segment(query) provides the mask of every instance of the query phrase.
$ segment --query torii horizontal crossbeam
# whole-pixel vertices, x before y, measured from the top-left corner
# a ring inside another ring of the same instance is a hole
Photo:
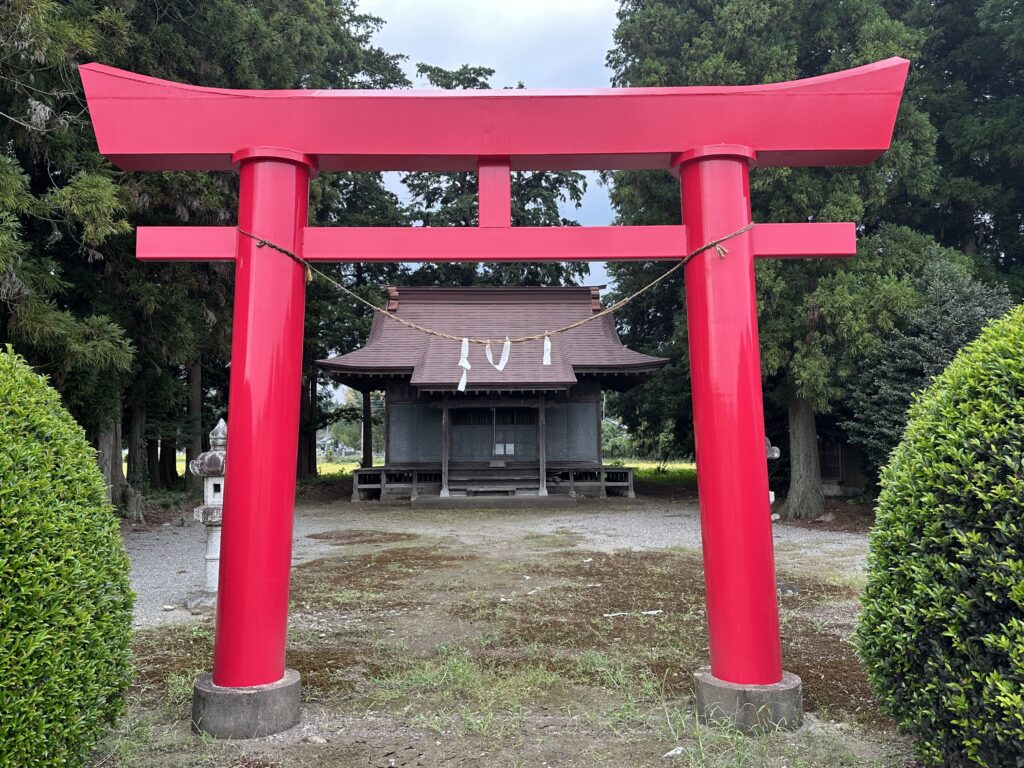
[[[909,64],[905,59],[893,58],[861,67],[797,81],[754,86],[602,89],[575,91],[336,91],[332,90],[248,91],[199,87],[165,81],[93,63],[80,68],[101,153],[126,170],[230,170],[233,152],[253,146],[297,148],[317,158],[321,170],[393,170],[476,171],[480,157],[508,157],[512,170],[671,168],[676,152],[711,144],[737,144],[753,149],[759,166],[853,165],[871,162],[888,148]]]
[[[448,227],[444,228],[362,227],[306,227],[303,238],[303,259],[338,262],[579,261],[679,260],[702,244],[690,242],[684,225],[656,226],[562,227]],[[852,255],[856,248],[855,224],[849,223],[755,224],[752,229],[753,253],[758,258],[838,257]],[[238,231],[233,227],[138,227],[137,258],[150,261],[235,260]]]

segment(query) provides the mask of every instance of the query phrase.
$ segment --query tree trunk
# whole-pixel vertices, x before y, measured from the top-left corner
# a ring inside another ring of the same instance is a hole
[[[176,465],[176,441],[174,437],[161,437],[160,442],[160,453],[159,460],[161,480],[165,488],[174,489],[177,485],[178,477]]]
[[[369,390],[362,392],[362,408],[363,412],[362,419],[362,468],[373,468],[373,440],[372,419],[371,392]]]
[[[810,404],[805,399],[793,396],[788,403],[788,419],[789,425],[791,478],[787,499],[780,512],[783,517],[794,519],[809,519],[819,517],[824,512],[824,497],[822,491],[815,414]]]
[[[317,433],[318,416],[317,405],[317,379],[315,367],[311,367],[308,385],[310,426],[311,439],[307,447],[308,455],[307,459],[309,475],[311,477],[316,477],[318,473],[317,464],[317,445],[316,441]]]
[[[159,455],[159,440],[156,438],[148,438],[146,443],[148,474],[151,489],[158,490],[164,487],[160,470]]]
[[[125,480],[122,462],[121,428],[120,419],[113,419],[101,425],[97,434],[98,462],[106,484],[110,503],[117,508],[127,517],[137,522],[145,522],[143,514],[142,494]]]
[[[114,472],[115,463],[119,463],[120,458],[115,448],[114,422],[111,420],[100,424],[96,434],[97,459],[107,491],[107,498],[110,503],[116,505],[120,492]]]
[[[121,417],[117,417],[113,422],[112,453],[112,479],[118,488],[122,488],[127,482],[124,472],[124,464]]]
[[[188,389],[187,416],[189,432],[186,444],[186,489],[193,493],[202,493],[203,485],[202,478],[194,475],[188,471],[188,466],[191,461],[197,458],[203,451],[202,408],[202,373],[200,358],[188,363],[187,370],[187,385]]]
[[[146,411],[144,399],[138,398],[132,405],[129,417],[128,459],[127,482],[140,492],[148,485],[148,469],[146,451],[146,443],[144,435]]]
[[[114,458],[112,474],[120,491],[115,501],[127,518],[139,523],[145,523],[143,511],[143,482],[136,484],[125,480],[122,456],[122,422],[119,417],[114,424]],[[140,426],[140,442],[142,432]]]
[[[978,248],[976,236],[974,232],[970,232],[965,237],[963,247],[964,253],[973,259],[976,257]]]
[[[304,378],[300,391],[300,408],[296,474],[297,480],[302,481],[310,478],[309,455],[309,443],[315,440],[315,435],[311,435],[311,425],[309,395],[309,391]]]

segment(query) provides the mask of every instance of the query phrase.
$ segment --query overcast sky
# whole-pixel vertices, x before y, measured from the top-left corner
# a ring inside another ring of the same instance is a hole
[[[605,56],[612,43],[617,0],[420,0],[360,0],[360,9],[384,19],[386,24],[376,38],[377,44],[389,52],[406,54],[405,70],[416,88],[428,85],[414,74],[418,61],[451,69],[466,64],[494,68],[493,86],[514,86],[521,81],[529,88],[594,88],[610,86],[610,73],[605,67]],[[563,213],[587,225],[610,225],[613,215],[605,189],[599,186],[594,175],[588,173],[588,190],[581,210],[568,207]],[[607,281],[602,265],[592,265],[590,283]]]

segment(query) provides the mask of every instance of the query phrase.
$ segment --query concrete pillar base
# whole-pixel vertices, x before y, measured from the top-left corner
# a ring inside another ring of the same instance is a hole
[[[745,685],[730,683],[714,677],[709,667],[698,669],[694,674],[697,714],[701,722],[714,725],[725,724],[735,727],[744,732],[773,730],[778,729],[794,730],[801,726],[803,717],[801,680],[798,676],[784,671],[782,681],[773,685]]]
[[[300,675],[296,670],[286,669],[284,677],[280,681],[262,686],[230,688],[214,685],[210,674],[203,674],[195,681],[192,709],[192,726],[194,731],[204,733],[219,739],[245,739],[262,737],[288,729],[297,724],[300,717]]]

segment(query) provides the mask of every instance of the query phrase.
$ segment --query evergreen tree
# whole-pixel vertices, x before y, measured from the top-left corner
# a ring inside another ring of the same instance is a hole
[[[828,412],[844,393],[843,386],[860,357],[875,346],[879,333],[891,330],[916,298],[906,270],[919,268],[918,262],[887,258],[899,249],[890,249],[883,238],[903,236],[901,231],[879,227],[898,200],[919,199],[930,192],[936,173],[933,158],[934,131],[912,96],[904,100],[891,150],[875,165],[853,169],[756,169],[751,178],[755,221],[858,221],[877,236],[860,247],[858,257],[846,263],[804,260],[760,262],[757,268],[762,354],[767,396],[788,410],[791,480],[786,510],[793,517],[814,516],[822,509],[814,414]],[[914,56],[921,37],[914,30],[889,17],[879,0],[833,3],[820,0],[714,0],[623,0],[610,61],[616,86],[654,86],[750,84],[802,78],[844,69],[894,55]],[[668,353],[677,361],[661,375],[684,371],[685,332],[680,280],[670,280],[620,313],[626,343],[648,351]],[[613,198],[622,224],[679,223],[678,185],[667,173],[622,172],[613,175]],[[620,412],[632,428],[645,413],[653,417],[660,409],[653,397],[670,386],[689,388],[686,382],[656,381],[620,404]],[[620,293],[627,294],[665,268],[627,264],[610,267]],[[685,444],[680,426],[691,419],[674,412],[676,437]],[[671,406],[686,407],[689,397],[677,394]]]
[[[125,51],[131,40],[128,22],[121,10],[84,3],[60,4],[43,0],[17,0],[0,5],[0,300],[0,339],[11,342],[39,370],[48,375],[100,451],[101,466],[109,486],[120,489],[121,460],[114,420],[119,421],[121,388],[129,376],[136,349],[123,328],[93,300],[104,291],[105,254],[111,239],[131,228],[125,216],[130,203],[108,165],[95,152],[90,127],[83,108],[75,63],[84,58],[115,58]],[[78,277],[85,272],[97,277],[84,283]]]
[[[972,341],[989,320],[1003,315],[1012,308],[1013,302],[1005,285],[983,283],[971,275],[971,263],[962,253],[938,247],[922,235],[916,237],[928,255],[915,286],[923,301],[911,312],[903,325],[885,338],[861,364],[849,384],[845,406],[849,415],[842,424],[851,443],[862,447],[872,474],[876,476],[903,435],[908,411],[916,395],[927,387],[935,376],[942,372],[959,350]]]
[[[1024,296],[1024,90],[1024,10],[1014,0],[885,0],[891,14],[923,32],[923,40],[913,73],[914,95],[939,132],[936,150],[941,167],[941,182],[936,185],[930,206],[908,206],[901,211],[910,225],[933,234],[943,244],[966,251],[982,268],[982,275],[991,280],[1006,280],[1018,298]]]
[[[176,481],[175,451],[183,441],[193,454],[202,447],[202,409],[212,404],[203,394],[202,360],[218,386],[205,388],[226,404],[225,361],[231,316],[232,270],[228,264],[144,265],[135,261],[133,230],[139,224],[231,224],[237,215],[237,178],[232,174],[184,173],[120,174],[96,153],[75,65],[94,60],[153,76],[202,85],[247,88],[384,88],[407,84],[398,58],[371,44],[381,20],[359,13],[351,0],[288,0],[270,5],[231,0],[113,4],[19,0],[0,6],[0,139],[0,295],[7,310],[0,315],[0,334],[51,378],[102,452],[101,461],[116,502],[126,488],[121,468],[122,407],[128,423],[130,491],[135,498],[143,484]],[[313,191],[316,221],[351,219],[362,204],[373,208],[386,194],[378,174],[346,181],[346,175],[322,176]],[[325,348],[334,346],[342,328],[365,326],[361,312],[336,297],[322,296],[320,285],[311,294],[309,336]],[[331,305],[347,307],[348,315],[335,311],[328,322],[318,320]],[[323,418],[307,414],[311,428]]]
[[[316,474],[316,432],[339,419],[340,413],[331,396],[332,383],[329,377],[315,365],[315,360],[351,351],[363,345],[369,333],[373,313],[318,277],[307,286],[302,398],[300,402],[300,425],[298,477],[304,479]],[[316,225],[344,226],[400,226],[406,223],[406,216],[396,195],[385,188],[380,173],[341,173],[320,176],[314,183],[311,198],[311,218]],[[404,281],[409,269],[398,263],[355,262],[317,265],[319,269],[379,307],[385,303],[385,287]]]

